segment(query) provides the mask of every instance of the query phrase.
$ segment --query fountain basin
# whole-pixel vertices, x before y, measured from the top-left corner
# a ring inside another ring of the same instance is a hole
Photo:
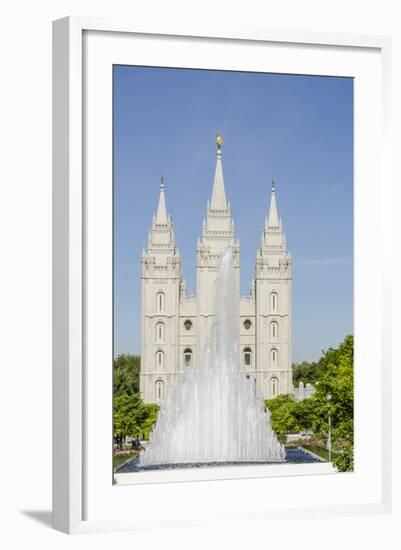
[[[283,462],[261,461],[244,461],[222,462],[198,462],[171,464],[151,465],[143,466],[139,464],[139,456],[133,458],[116,470],[117,474],[164,470],[175,470],[184,469],[238,466],[265,465],[283,464]],[[300,447],[286,447],[286,459],[284,463],[289,464],[303,464],[320,462],[319,459],[308,453]]]

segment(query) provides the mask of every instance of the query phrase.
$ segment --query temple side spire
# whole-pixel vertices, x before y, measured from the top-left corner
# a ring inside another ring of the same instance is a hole
[[[270,267],[278,267],[280,261],[286,260],[290,258],[289,252],[287,250],[286,240],[282,225],[281,219],[279,218],[277,209],[275,184],[273,180],[271,190],[271,196],[269,212],[265,219],[265,226],[263,232],[262,232],[261,245],[259,252],[259,258],[261,261],[266,258]]]
[[[164,189],[165,188],[164,183],[163,177],[161,177],[160,186],[160,191],[158,207],[155,222],[158,225],[168,224],[168,219],[166,205]]]
[[[213,187],[212,196],[210,204],[210,210],[219,211],[223,211],[227,210],[227,204],[224,185],[224,179],[223,174],[221,157],[222,137],[220,134],[216,134],[217,152],[217,156],[215,172]]]
[[[153,216],[151,228],[148,237],[148,244],[144,256],[151,256],[156,254],[159,262],[166,261],[168,256],[179,256],[179,252],[176,246],[172,218],[167,212],[166,206],[165,191],[163,178],[161,178],[159,199],[156,214]]]

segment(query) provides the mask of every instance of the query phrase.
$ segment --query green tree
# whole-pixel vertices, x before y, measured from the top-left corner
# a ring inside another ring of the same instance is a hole
[[[330,414],[331,422],[331,434],[334,453],[333,462],[340,471],[352,470],[353,466],[353,450],[354,424],[353,420],[354,410],[353,356],[354,346],[353,336],[347,336],[337,349],[329,349],[323,356],[324,369],[315,386],[316,390],[310,401],[316,413],[314,424],[314,429],[327,434],[329,427],[328,420]],[[327,399],[330,394],[331,400]]]
[[[156,421],[159,408],[156,404],[148,404],[144,403],[139,392],[140,357],[128,354],[120,354],[113,362],[113,426],[114,438],[119,441],[124,445],[127,437],[139,437],[147,439]]]
[[[279,435],[298,430],[299,426],[296,413],[297,403],[293,395],[291,394],[282,394],[274,398],[265,402],[267,408],[270,412],[271,418],[271,426],[278,436]]]
[[[304,361],[298,364],[293,364],[293,382],[295,387],[298,387],[300,381],[314,385],[319,378],[322,368],[321,362],[310,362]]]
[[[314,425],[315,415],[314,409],[309,400],[305,400],[301,402],[296,400],[293,394],[282,394],[273,399],[265,401],[265,404],[271,415],[271,426],[278,436],[287,433],[303,431],[311,429]]]
[[[149,439],[150,434],[157,419],[159,408],[158,404],[145,404],[146,415],[141,425],[143,438],[145,439]]]
[[[305,399],[302,401],[297,401],[294,413],[295,414],[300,431],[305,431],[312,430],[314,427],[316,414],[314,406],[310,399]]]
[[[113,393],[116,395],[123,393],[131,394],[139,392],[140,357],[138,356],[127,354],[120,354],[113,362]]]
[[[292,395],[280,395],[273,399],[266,401],[266,406],[270,410],[272,427],[278,435],[290,432],[297,432],[311,429],[328,436],[329,426],[329,415],[331,420],[331,435],[333,454],[333,462],[339,471],[348,471],[353,469],[353,442],[354,434],[353,411],[354,395],[353,372],[353,361],[354,343],[353,336],[349,335],[340,344],[337,349],[331,348],[323,352],[322,356],[317,363],[301,363],[298,367],[298,380],[311,381],[312,375],[317,377],[314,383],[315,392],[312,397],[298,403]]]
[[[113,430],[115,439],[121,439],[124,446],[127,437],[138,436],[142,430],[142,425],[147,415],[147,411],[139,393],[129,394],[124,392],[114,396],[113,403]]]

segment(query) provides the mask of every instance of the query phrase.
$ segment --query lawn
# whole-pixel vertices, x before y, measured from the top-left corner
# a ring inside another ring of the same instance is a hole
[[[321,457],[323,460],[328,461],[329,459],[329,453],[327,449],[323,447],[316,445],[309,445],[303,444],[302,447]]]
[[[137,455],[139,451],[126,451],[123,453],[114,453],[113,458],[113,467],[114,471],[121,466],[126,462]]]

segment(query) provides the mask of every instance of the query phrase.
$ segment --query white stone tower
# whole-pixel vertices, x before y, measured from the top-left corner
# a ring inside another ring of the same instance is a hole
[[[234,266],[236,271],[237,289],[238,296],[232,298],[239,299],[239,281],[240,253],[239,244],[235,237],[234,223],[231,217],[230,206],[226,199],[222,165],[222,156],[221,152],[222,140],[221,136],[217,134],[217,158],[211,199],[207,205],[207,212],[202,225],[202,235],[197,244],[197,269],[196,273],[197,293],[197,347],[200,352],[204,349],[205,341],[211,329],[215,314],[216,292],[220,257],[230,244],[233,248]]]
[[[278,215],[274,182],[272,182],[271,199],[269,213],[266,218],[260,246],[256,259],[255,286],[256,320],[256,383],[259,393],[266,399],[272,398],[282,393],[292,393],[291,336],[291,289],[292,285],[291,266],[291,258],[286,246],[286,239],[283,231],[282,222]]]
[[[167,384],[173,381],[177,370],[178,360],[178,337],[179,309],[181,274],[181,264],[179,252],[176,246],[171,216],[167,214],[163,178],[160,185],[160,193],[158,207],[149,233],[147,249],[143,250],[141,264],[142,347],[141,362],[140,389],[145,402],[159,402],[163,396]]]

